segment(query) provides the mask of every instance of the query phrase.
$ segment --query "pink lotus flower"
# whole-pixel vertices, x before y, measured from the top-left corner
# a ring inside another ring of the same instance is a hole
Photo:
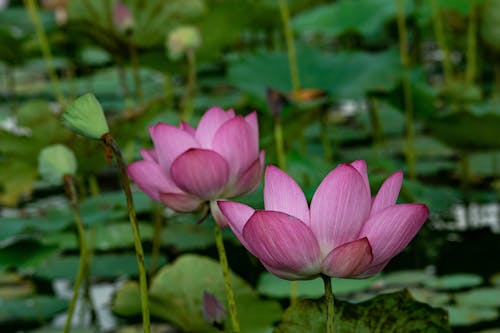
[[[154,148],[140,150],[143,160],[132,163],[127,168],[128,175],[148,196],[179,212],[192,212],[198,210],[202,204],[210,201],[213,216],[219,225],[226,227],[227,223],[216,205],[216,199],[237,197],[254,191],[259,185],[264,164],[264,151],[259,152],[257,115],[254,111],[245,117],[235,115],[233,110],[225,111],[218,107],[212,107],[201,118],[197,129],[182,121],[180,128],[164,123],[159,123],[149,128]]]
[[[395,204],[402,184],[402,172],[398,171],[389,177],[383,184],[375,197],[371,197],[365,161],[359,160],[349,164],[343,164],[338,166],[328,174],[316,190],[309,208],[303,192],[294,180],[281,170],[273,166],[268,166],[265,174],[264,197],[265,210],[257,211],[248,206],[238,203],[219,200],[218,205],[229,222],[230,227],[244,246],[263,263],[266,269],[278,277],[289,280],[310,279],[322,274],[333,277],[352,278],[365,278],[380,272],[393,257],[404,249],[422,226],[430,213],[424,204]]]

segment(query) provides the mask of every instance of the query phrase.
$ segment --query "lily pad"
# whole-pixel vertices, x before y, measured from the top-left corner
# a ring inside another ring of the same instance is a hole
[[[353,99],[362,98],[368,92],[388,91],[394,88],[400,77],[400,62],[398,52],[394,49],[376,53],[362,52],[341,52],[333,54],[321,52],[315,49],[305,47],[297,50],[298,54],[299,68],[302,85],[309,88],[323,89],[336,98],[349,98]],[[265,100],[265,88],[262,83],[281,91],[291,91],[291,82],[289,76],[287,53],[270,53],[261,52],[256,54],[245,54],[231,63],[228,75],[231,82],[237,87],[246,93],[261,100]],[[337,79],[343,77],[349,77],[348,81]]]
[[[461,306],[447,306],[446,308],[448,312],[450,320],[450,324],[453,326],[462,326],[471,325],[480,322],[485,321],[489,321],[498,318],[498,311],[494,308],[489,307]]]
[[[334,325],[337,330],[344,333],[357,332],[451,332],[446,311],[438,308],[433,308],[426,304],[415,301],[415,300],[406,289],[398,292],[381,295],[361,303],[353,304],[343,301],[335,300],[335,310]],[[286,310],[283,316],[283,320],[273,332],[278,333],[300,333],[304,332],[315,333],[325,332],[326,306],[323,299],[316,300],[301,300]]]
[[[432,276],[428,272],[421,270],[400,270],[402,271],[397,271],[389,273],[383,276],[382,280],[384,284],[389,285],[400,285],[404,286],[413,285],[421,283]]]
[[[431,278],[423,281],[424,285],[431,288],[445,290],[451,290],[477,286],[483,283],[483,278],[475,274],[465,274],[454,274],[438,277]]]
[[[174,323],[184,331],[197,332],[218,332],[204,321],[201,308],[203,291],[208,291],[216,296],[220,300],[226,300],[225,289],[220,265],[212,259],[196,255],[182,255],[171,265],[165,266],[153,279],[150,289],[151,314]],[[269,332],[273,322],[279,319],[281,315],[281,308],[277,302],[260,300],[256,292],[243,280],[234,274],[231,274],[231,281],[233,286],[240,323],[243,332]],[[138,296],[137,285],[127,284],[118,291],[113,302],[113,310],[120,315],[136,315],[140,313],[140,305]],[[231,325],[226,319],[226,328]]]
[[[383,34],[386,22],[396,17],[397,5],[395,1],[373,0],[359,0],[354,2],[347,0],[342,0],[326,5],[317,7],[302,13],[295,17],[293,21],[293,27],[301,33],[310,34],[320,34],[328,36],[335,37],[343,33],[354,31],[363,36],[368,38],[379,37]],[[405,0],[406,6],[405,12],[410,13],[412,2]]]
[[[67,301],[51,296],[37,296],[26,298],[4,300],[6,299],[0,299],[0,323],[35,321],[42,321],[50,319],[67,308]]]
[[[93,256],[90,271],[91,277],[108,278],[113,278],[124,275],[131,276],[136,276],[138,273],[137,262],[135,254],[108,254],[102,255],[100,254]],[[79,256],[65,256],[63,257],[55,257],[51,260],[45,262],[35,270],[35,276],[49,280],[57,279],[61,278],[73,280],[76,276],[79,263]],[[146,267],[149,267],[150,260],[150,256],[144,257]],[[166,261],[162,256],[159,260],[159,265],[164,265]]]
[[[495,288],[485,287],[483,288],[479,288],[457,294],[455,296],[457,303],[461,305],[473,306],[477,306],[479,307],[483,306],[500,307],[500,288]]]
[[[270,297],[287,298],[290,296],[290,282],[279,278],[269,273],[265,272],[260,277],[257,286],[257,290],[262,294]],[[344,295],[363,290],[368,289],[380,278],[377,276],[369,279],[332,279],[332,285],[335,295]],[[315,279],[313,280],[297,281],[297,295],[300,297],[319,297],[324,295],[324,287],[321,279]]]

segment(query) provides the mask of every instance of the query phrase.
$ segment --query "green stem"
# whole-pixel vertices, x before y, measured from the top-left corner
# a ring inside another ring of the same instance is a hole
[[[368,103],[368,107],[370,119],[372,127],[372,136],[374,145],[378,148],[382,145],[383,139],[383,130],[381,121],[378,108],[378,102],[375,97],[369,97]]]
[[[291,78],[292,84],[292,90],[296,91],[300,89],[300,81],[297,60],[296,51],[294,43],[294,37],[290,22],[290,15],[287,0],[279,0],[279,4],[282,21],[287,48],[289,64]]]
[[[195,96],[196,86],[196,59],[195,52],[192,48],[187,51],[187,69],[188,67],[186,92],[183,98],[181,107],[182,109],[181,120],[188,121],[193,111],[193,101]]]
[[[440,48],[443,53],[443,67],[445,83],[449,86],[451,84],[453,72],[452,67],[449,50],[448,50],[445,37],[444,30],[442,22],[438,0],[429,0],[432,12],[432,18],[435,36],[436,39]],[[403,6],[403,4],[400,5]]]
[[[117,70],[119,81],[120,86],[122,93],[123,96],[127,102],[131,99],[127,81],[127,74],[125,70],[124,64],[120,61],[118,63]]]
[[[87,250],[85,238],[85,232],[84,227],[78,207],[78,202],[76,189],[74,179],[71,175],[64,175],[64,183],[67,196],[69,199],[71,207],[76,223],[79,241],[80,253],[79,266],[77,275],[75,280],[73,292],[68,311],[64,328],[64,333],[70,332],[72,319],[78,296],[80,286],[88,267]]]
[[[276,151],[278,160],[278,165],[281,169],[285,170],[286,168],[286,157],[284,147],[283,131],[280,117],[276,116],[275,118],[274,116],[274,135],[276,147]]]
[[[462,190],[466,198],[467,199],[468,199],[469,193],[469,187],[471,176],[471,171],[469,157],[468,153],[464,151],[461,151],[459,156],[460,160],[462,176],[462,181],[461,186],[462,184]]]
[[[474,0],[470,1],[471,10],[469,18],[467,34],[467,57],[465,80],[468,85],[473,85],[477,70],[477,12]]]
[[[5,69],[6,87],[8,97],[10,104],[11,111],[15,111],[17,108],[17,103],[16,84],[17,86],[15,75],[15,67],[13,66],[11,67],[7,65],[5,65]]]
[[[323,274],[321,274],[321,278],[323,279],[325,292],[325,299],[327,311],[326,326],[326,332],[329,333],[333,333],[334,331],[334,297],[332,289],[331,279],[330,277]]]
[[[214,228],[216,244],[222,269],[225,285],[227,299],[229,307],[229,313],[231,318],[232,326],[232,332],[236,333],[240,332],[239,321],[238,322],[237,310],[233,290],[231,284],[229,267],[224,246],[221,230],[220,226],[214,221]]]
[[[132,70],[134,81],[135,87],[135,91],[138,105],[141,107],[143,106],[143,100],[142,83],[140,75],[140,68],[139,63],[136,46],[134,45],[132,40],[129,37],[128,42],[130,58],[132,66]]]
[[[92,175],[89,176],[88,180],[88,184],[91,196],[95,197],[99,195],[100,191],[100,188],[96,176],[92,174]]]
[[[119,171],[121,185],[126,197],[127,209],[133,233],[136,254],[139,272],[141,302],[143,322],[144,333],[150,333],[150,318],[148,298],[147,276],[144,261],[144,254],[140,237],[139,226],[134,207],[133,199],[130,187],[130,183],[126,173],[126,169],[120,149],[115,139],[108,133],[101,138],[107,148],[108,149],[112,150],[117,162]]]
[[[35,0],[25,0],[25,6],[32,21],[36,31],[38,40],[48,71],[51,82],[58,102],[60,106],[64,107],[66,104],[60,85],[59,80],[55,72],[53,59],[49,43],[39,16],[38,9],[37,5]]]
[[[322,110],[320,125],[320,130],[321,140],[323,148],[324,157],[327,162],[332,162],[333,160],[333,155],[329,140],[328,133],[328,111],[326,110]]]
[[[404,0],[397,0],[397,19],[399,38],[400,58],[403,69],[402,76],[403,92],[405,117],[406,139],[405,150],[404,148],[410,178],[415,180],[416,176],[415,165],[416,163],[414,137],[413,114],[413,106],[409,70],[409,59],[407,35],[404,8]]]

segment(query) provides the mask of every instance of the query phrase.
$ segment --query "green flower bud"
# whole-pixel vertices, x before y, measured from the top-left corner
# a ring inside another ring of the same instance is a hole
[[[182,56],[189,50],[195,50],[200,46],[201,42],[201,37],[199,31],[195,27],[189,26],[182,26],[173,30],[169,33],[167,42],[167,46],[169,53],[170,58],[174,60],[178,59]]]
[[[80,135],[95,139],[100,139],[105,134],[109,132],[109,128],[102,108],[100,104],[94,95],[90,93],[87,93],[77,99],[69,105],[67,109],[62,115],[62,120],[63,124]]]
[[[73,175],[76,173],[77,165],[76,159],[72,151],[65,146],[60,144],[55,144],[42,149],[39,155],[39,172],[42,178],[48,183],[52,185],[62,185],[64,175]]]

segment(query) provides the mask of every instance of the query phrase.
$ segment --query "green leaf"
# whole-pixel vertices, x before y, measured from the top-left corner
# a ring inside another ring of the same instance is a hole
[[[397,5],[396,1],[375,0],[360,0],[354,1],[346,0],[342,0],[327,5],[316,7],[308,11],[303,12],[294,18],[293,23],[294,29],[300,33],[307,34],[319,34],[332,37],[336,37],[344,33],[353,31],[367,38],[380,38],[384,33],[386,22],[396,17],[397,9]],[[412,1],[405,1],[405,13],[409,14],[412,10]]]
[[[500,149],[500,141],[497,136],[498,130],[500,127],[500,114],[495,113],[491,113],[479,115],[462,112],[460,113],[453,113],[437,118],[433,118],[426,124],[433,136],[450,146],[460,150],[472,151],[483,150]]]
[[[47,296],[35,296],[26,298],[4,300],[6,299],[0,299],[0,323],[7,323],[24,322],[28,321],[33,322],[37,322],[50,319],[59,313],[65,310],[67,306],[67,301],[55,297]]]
[[[288,298],[290,295],[290,281],[281,279],[265,271],[260,277],[257,286],[258,292],[269,297],[284,298]],[[336,295],[344,295],[360,291],[371,288],[380,277],[376,276],[368,279],[342,279],[332,278],[332,284],[333,290]],[[312,279],[314,280],[297,281],[297,296],[301,297],[318,297],[324,294],[324,286],[320,279]]]
[[[455,297],[458,304],[468,306],[483,306],[500,307],[500,288],[486,287],[481,288],[477,288],[469,291],[456,294]]]
[[[201,308],[203,293],[204,289],[213,294],[220,300],[226,300],[224,285],[220,265],[212,259],[195,255],[182,255],[171,265],[165,266],[153,279],[150,289],[151,314],[174,323],[184,331],[197,332],[218,332],[204,321]],[[281,308],[277,302],[260,300],[254,290],[243,280],[231,273],[231,280],[233,285],[240,323],[243,332],[268,332],[274,322],[281,317]],[[125,288],[118,290],[113,305],[113,310],[120,315],[136,315],[140,313],[140,306],[137,289],[137,285],[127,284]],[[229,320],[226,320],[226,327],[230,327]]]
[[[92,257],[90,272],[90,276],[101,278],[115,278],[123,275],[134,276],[138,276],[137,260],[135,254],[99,254]],[[43,263],[35,269],[34,273],[37,277],[47,279],[45,280],[64,279],[73,280],[76,276],[78,270],[79,260],[79,256],[72,256],[57,256]],[[146,267],[149,267],[151,257],[146,255],[144,259]],[[159,260],[158,265],[163,265],[167,262],[163,256]]]
[[[387,285],[407,286],[421,283],[433,276],[429,274],[429,273],[423,270],[400,270],[402,271],[397,271],[386,274],[382,278],[383,283]]]
[[[336,300],[334,325],[339,332],[347,333],[352,332],[430,332],[451,332],[446,312],[441,309],[433,308],[428,305],[415,301],[407,290],[381,295],[361,303],[353,304],[343,301]],[[298,332],[321,333],[325,332],[326,312],[326,306],[323,299],[316,300],[301,300],[286,310],[283,316],[283,320],[273,332],[278,333],[293,333]]]
[[[52,246],[44,246],[37,242],[27,240],[25,241],[20,241],[14,244],[0,250],[0,269],[6,269],[14,267],[21,269],[28,270],[32,269],[44,261],[55,255],[59,252],[59,248]]]
[[[481,36],[496,52],[500,52],[500,30],[497,28],[500,24],[500,15],[498,15],[500,8],[500,0],[486,0],[483,6],[482,10],[481,23],[480,30]]]
[[[498,318],[498,313],[496,309],[491,307],[461,306],[455,306],[451,305],[446,307],[449,315],[451,326],[459,326],[472,325],[479,322],[485,321],[489,321]]]
[[[439,277],[435,277],[431,279],[424,280],[423,284],[428,287],[440,290],[450,290],[474,287],[482,284],[483,280],[481,276],[474,274],[470,274],[464,273],[462,274],[455,274],[447,275]]]
[[[368,92],[390,91],[397,83],[400,76],[400,66],[399,53],[394,49],[376,53],[360,52],[353,52],[323,53],[315,49],[303,47],[297,50],[301,80],[303,87],[322,89],[329,92],[335,98],[350,98],[355,99],[362,98]],[[260,52],[256,54],[246,54],[235,60],[230,65],[228,76],[230,81],[238,88],[254,97],[265,100],[265,88],[270,87],[286,92],[291,91],[291,84],[286,53],[278,53]],[[349,80],[343,80],[338,78],[349,78]]]
[[[134,244],[133,232],[132,234],[130,223],[114,223],[112,224],[106,224],[97,226],[95,230],[93,242],[95,249],[102,250],[104,251],[119,248],[123,248],[132,247]],[[151,225],[138,222],[141,225],[139,226],[142,240],[152,240],[153,230]]]

